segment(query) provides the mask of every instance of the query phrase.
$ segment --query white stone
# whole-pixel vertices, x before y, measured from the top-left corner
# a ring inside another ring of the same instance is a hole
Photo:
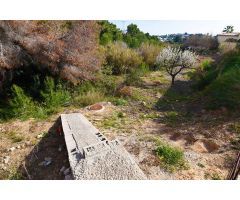
[[[3,160],[5,164],[8,164],[10,160],[10,156],[5,156]]]
[[[17,148],[13,147],[12,147],[8,150],[12,152]]]

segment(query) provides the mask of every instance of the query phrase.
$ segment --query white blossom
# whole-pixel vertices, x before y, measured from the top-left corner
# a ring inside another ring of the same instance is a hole
[[[196,64],[197,58],[196,54],[188,50],[183,51],[178,47],[175,48],[169,47],[165,48],[159,53],[159,54],[156,59],[156,63],[161,67],[164,67],[168,73],[172,76],[172,84],[174,83],[174,79],[176,75],[186,68],[190,68],[194,66]]]

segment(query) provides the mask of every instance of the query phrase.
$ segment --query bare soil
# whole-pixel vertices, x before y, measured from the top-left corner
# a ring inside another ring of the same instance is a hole
[[[232,143],[237,134],[229,128],[232,124],[239,120],[240,118],[234,114],[230,113],[224,109],[220,109],[216,111],[208,111],[203,107],[204,103],[193,98],[191,91],[191,84],[184,74],[178,78],[174,87],[170,89],[169,78],[162,72],[153,72],[142,79],[144,80],[143,85],[136,87],[131,87],[134,92],[134,100],[129,100],[128,105],[122,106],[115,106],[109,102],[99,102],[98,106],[92,108],[104,106],[104,110],[82,108],[78,109],[74,108],[67,108],[63,113],[80,112],[86,116],[98,129],[110,139],[119,139],[134,158],[149,179],[225,179],[232,164],[237,152]],[[25,121],[20,121],[16,120],[0,124],[0,179],[64,179],[64,174],[59,172],[62,167],[68,168],[69,166],[67,154],[59,120],[60,112],[47,120],[39,121],[32,119]],[[156,139],[180,148],[184,151],[184,155],[188,165],[187,169],[170,172],[162,167],[160,159],[156,156],[155,151],[157,146]],[[22,136],[22,140],[17,142],[7,136],[10,131]],[[42,166],[41,164],[46,157],[51,157],[52,161],[48,166]],[[6,163],[7,156],[10,160]],[[16,148],[11,151],[12,146]]]

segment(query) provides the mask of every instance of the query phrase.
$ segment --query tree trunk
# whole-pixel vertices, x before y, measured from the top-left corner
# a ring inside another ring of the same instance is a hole
[[[172,75],[171,86],[173,86],[175,82],[175,75]]]

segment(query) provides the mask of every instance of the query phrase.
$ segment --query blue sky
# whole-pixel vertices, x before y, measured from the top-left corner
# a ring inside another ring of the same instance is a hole
[[[215,35],[222,32],[223,28],[228,25],[233,25],[234,27],[234,31],[236,32],[240,32],[240,20],[233,20],[229,21],[225,20],[130,20],[126,21],[116,20],[108,20],[111,22],[117,25],[120,29],[124,29],[126,30],[127,25],[131,24],[132,23],[137,24],[140,29],[144,32],[147,32],[153,35],[159,35],[175,33],[209,33]]]

